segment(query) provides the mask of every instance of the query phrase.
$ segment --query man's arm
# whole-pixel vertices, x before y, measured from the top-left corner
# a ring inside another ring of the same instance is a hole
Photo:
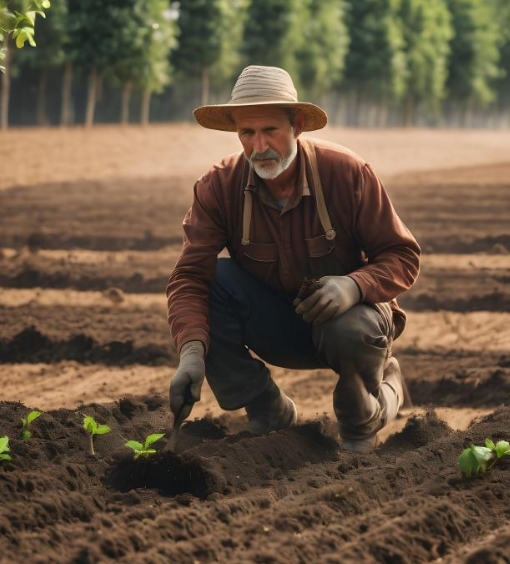
[[[419,272],[419,259],[421,251],[418,243],[398,216],[383,186],[369,165],[364,165],[361,171],[361,176],[357,192],[357,209],[355,233],[359,243],[368,258],[368,264],[347,275],[356,282],[359,288],[362,301],[374,303],[391,301],[414,284]]]
[[[356,191],[357,201],[355,232],[357,241],[368,257],[368,264],[345,276],[326,276],[320,279],[321,287],[304,300],[295,299],[296,312],[306,321],[318,324],[340,316],[361,301],[372,303],[385,302],[392,300],[404,291],[410,288],[418,276],[420,249],[416,241],[397,215],[381,183],[368,165],[362,167],[359,184]]]
[[[218,254],[222,251],[226,244],[227,236],[221,211],[222,207],[212,186],[209,174],[195,183],[193,204],[183,220],[184,238],[182,252],[170,277],[167,287],[168,320],[171,332],[177,351],[180,352],[183,345],[191,341],[201,341],[207,354],[209,346],[209,335],[208,302],[211,283],[214,278]]]

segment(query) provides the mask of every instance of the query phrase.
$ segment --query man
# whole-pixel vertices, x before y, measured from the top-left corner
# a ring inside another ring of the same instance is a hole
[[[402,379],[398,363],[392,355],[392,342],[403,330],[406,316],[393,299],[412,286],[419,272],[419,246],[395,212],[382,185],[368,164],[349,150],[334,144],[299,139],[302,132],[323,128],[328,120],[324,111],[313,104],[299,102],[290,76],[282,68],[252,66],[245,68],[236,82],[229,104],[199,107],[194,113],[198,124],[211,129],[237,132],[244,152],[225,158],[195,183],[193,203],[184,220],[184,248],[167,285],[168,320],[181,361],[170,385],[171,410],[182,419],[189,415],[206,376],[219,405],[228,411],[245,407],[251,431],[260,435],[296,424],[296,404],[280,390],[263,361],[277,366],[307,369],[329,366],[339,377],[332,399],[345,449],[365,453],[376,447],[378,431],[395,417],[403,401]],[[232,258],[216,258],[226,246]],[[304,279],[319,281],[307,283],[297,298]]]

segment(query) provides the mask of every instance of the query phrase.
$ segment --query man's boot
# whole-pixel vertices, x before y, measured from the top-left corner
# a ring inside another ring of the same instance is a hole
[[[245,407],[249,421],[249,428],[252,433],[259,435],[267,434],[272,431],[284,429],[296,424],[297,420],[297,410],[294,401],[284,394],[275,383],[271,378],[265,390],[256,398]]]
[[[392,356],[384,369],[383,380],[380,385],[378,397],[380,420],[378,431],[396,418],[398,411],[402,405],[404,400],[403,379],[398,361]],[[350,451],[364,454],[372,451],[379,443],[378,433],[376,432],[366,437],[358,439],[346,439],[343,443],[343,448]]]

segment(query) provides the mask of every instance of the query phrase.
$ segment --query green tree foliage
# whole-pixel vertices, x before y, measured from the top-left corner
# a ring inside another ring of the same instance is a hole
[[[51,8],[45,19],[40,19],[37,24],[37,49],[23,49],[16,52],[13,58],[13,69],[17,74],[26,70],[32,71],[37,69],[39,77],[37,88],[37,98],[36,102],[37,120],[38,125],[46,125],[48,122],[45,109],[46,103],[46,91],[49,71],[60,68],[67,62],[63,46],[66,34],[67,10],[65,0],[52,0]]]
[[[110,0],[106,3],[101,0],[89,0],[85,3],[80,0],[67,0],[69,9],[69,41],[68,48],[73,64],[89,73],[89,88],[86,124],[90,126],[93,120],[95,100],[100,79],[105,75],[123,87],[126,93],[134,86],[139,86],[150,92],[162,89],[169,79],[168,51],[174,43],[173,27],[168,12],[170,7],[169,3],[157,0]]]
[[[235,19],[244,3],[239,1],[230,2],[226,0],[184,0],[179,4],[178,27],[179,44],[173,55],[172,59],[179,74],[184,77],[201,79],[202,89],[201,99],[203,104],[208,103],[211,75],[215,74],[218,79],[237,63],[236,58],[231,56],[238,50],[234,43],[236,38],[240,38],[239,22]]]
[[[499,49],[504,40],[493,6],[485,0],[448,0],[449,7],[455,32],[450,44],[451,50],[448,79],[448,89],[452,98],[468,104],[477,104],[484,106],[495,99],[496,93],[496,79],[502,76],[501,70],[498,66],[500,55]]]
[[[347,19],[350,36],[350,48],[346,58],[345,81],[344,86],[347,90],[356,92],[359,96],[383,102],[400,99],[405,91],[406,64],[404,50],[403,32],[399,15],[400,0],[347,0]]]
[[[450,16],[445,0],[402,0],[402,15],[407,63],[406,106],[406,114],[405,121],[412,124],[415,120],[418,104],[427,109],[437,112],[446,93],[446,85],[450,47],[450,43],[453,33]]]
[[[244,28],[243,43],[243,51],[246,64],[253,64],[275,66],[283,68],[291,74],[297,87],[299,88],[299,64],[296,56],[302,46],[303,39],[300,24],[303,18],[303,11],[306,5],[300,0],[251,0],[248,7],[246,23]]]
[[[28,42],[33,48],[36,44],[34,37],[35,29],[35,22],[37,15],[45,19],[45,10],[50,9],[50,0],[0,0],[0,71],[2,75],[2,86],[0,100],[0,129],[7,129],[8,123],[10,88],[10,71],[6,72],[6,67],[8,67],[11,59],[9,41],[11,34],[19,50]]]
[[[299,77],[305,93],[314,98],[318,98],[324,94],[331,91],[334,86],[340,84],[348,46],[348,34],[344,14],[344,4],[342,0],[308,0],[301,24],[302,34],[302,41],[296,55],[299,61]]]
[[[143,11],[145,18],[142,59],[139,63],[139,75],[136,80],[136,85],[143,90],[141,121],[145,124],[149,122],[149,115],[150,99],[153,92],[161,93],[166,85],[172,80],[172,67],[170,61],[170,53],[177,44],[176,35],[177,31],[175,21],[174,13],[169,7],[168,0],[141,0],[139,5]]]
[[[51,9],[48,13],[45,19],[41,19],[37,24],[37,50],[25,49],[16,54],[16,60],[18,65],[41,69],[46,68],[56,68],[61,66],[65,60],[65,56],[63,48],[63,40],[65,36],[65,30],[67,18],[66,0],[52,0],[51,5]]]
[[[124,25],[117,30],[117,38],[120,48],[116,47],[110,58],[108,68],[110,79],[122,88],[123,93],[122,116],[122,121],[127,123],[130,94],[133,88],[141,88],[149,97],[152,92],[160,92],[170,80],[170,72],[169,51],[175,44],[175,29],[168,0],[134,0],[129,8],[122,11]],[[144,112],[149,112],[147,107]],[[147,115],[144,121],[149,119]]]
[[[502,45],[500,51],[500,62],[499,64],[501,71],[500,77],[497,83],[498,96],[500,101],[501,106],[510,102],[510,2],[507,0],[492,0],[491,5],[493,8],[495,22],[498,22],[500,34],[502,39]]]
[[[28,42],[33,47],[37,46],[34,37],[36,16],[46,17],[44,11],[50,8],[50,0],[0,0],[0,47],[2,47],[8,36],[11,35],[15,41],[16,47],[21,48]],[[0,60],[5,57],[0,56]]]

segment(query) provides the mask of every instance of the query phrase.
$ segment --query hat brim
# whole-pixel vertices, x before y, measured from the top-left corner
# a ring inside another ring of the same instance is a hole
[[[232,104],[210,105],[202,106],[194,110],[194,116],[199,125],[209,129],[231,132],[236,132],[237,128],[231,114],[233,109],[240,108],[262,106],[273,106],[285,108],[294,108],[302,111],[305,123],[304,131],[314,131],[323,128],[327,123],[327,115],[321,108],[311,103],[303,102],[265,101],[241,104]]]

